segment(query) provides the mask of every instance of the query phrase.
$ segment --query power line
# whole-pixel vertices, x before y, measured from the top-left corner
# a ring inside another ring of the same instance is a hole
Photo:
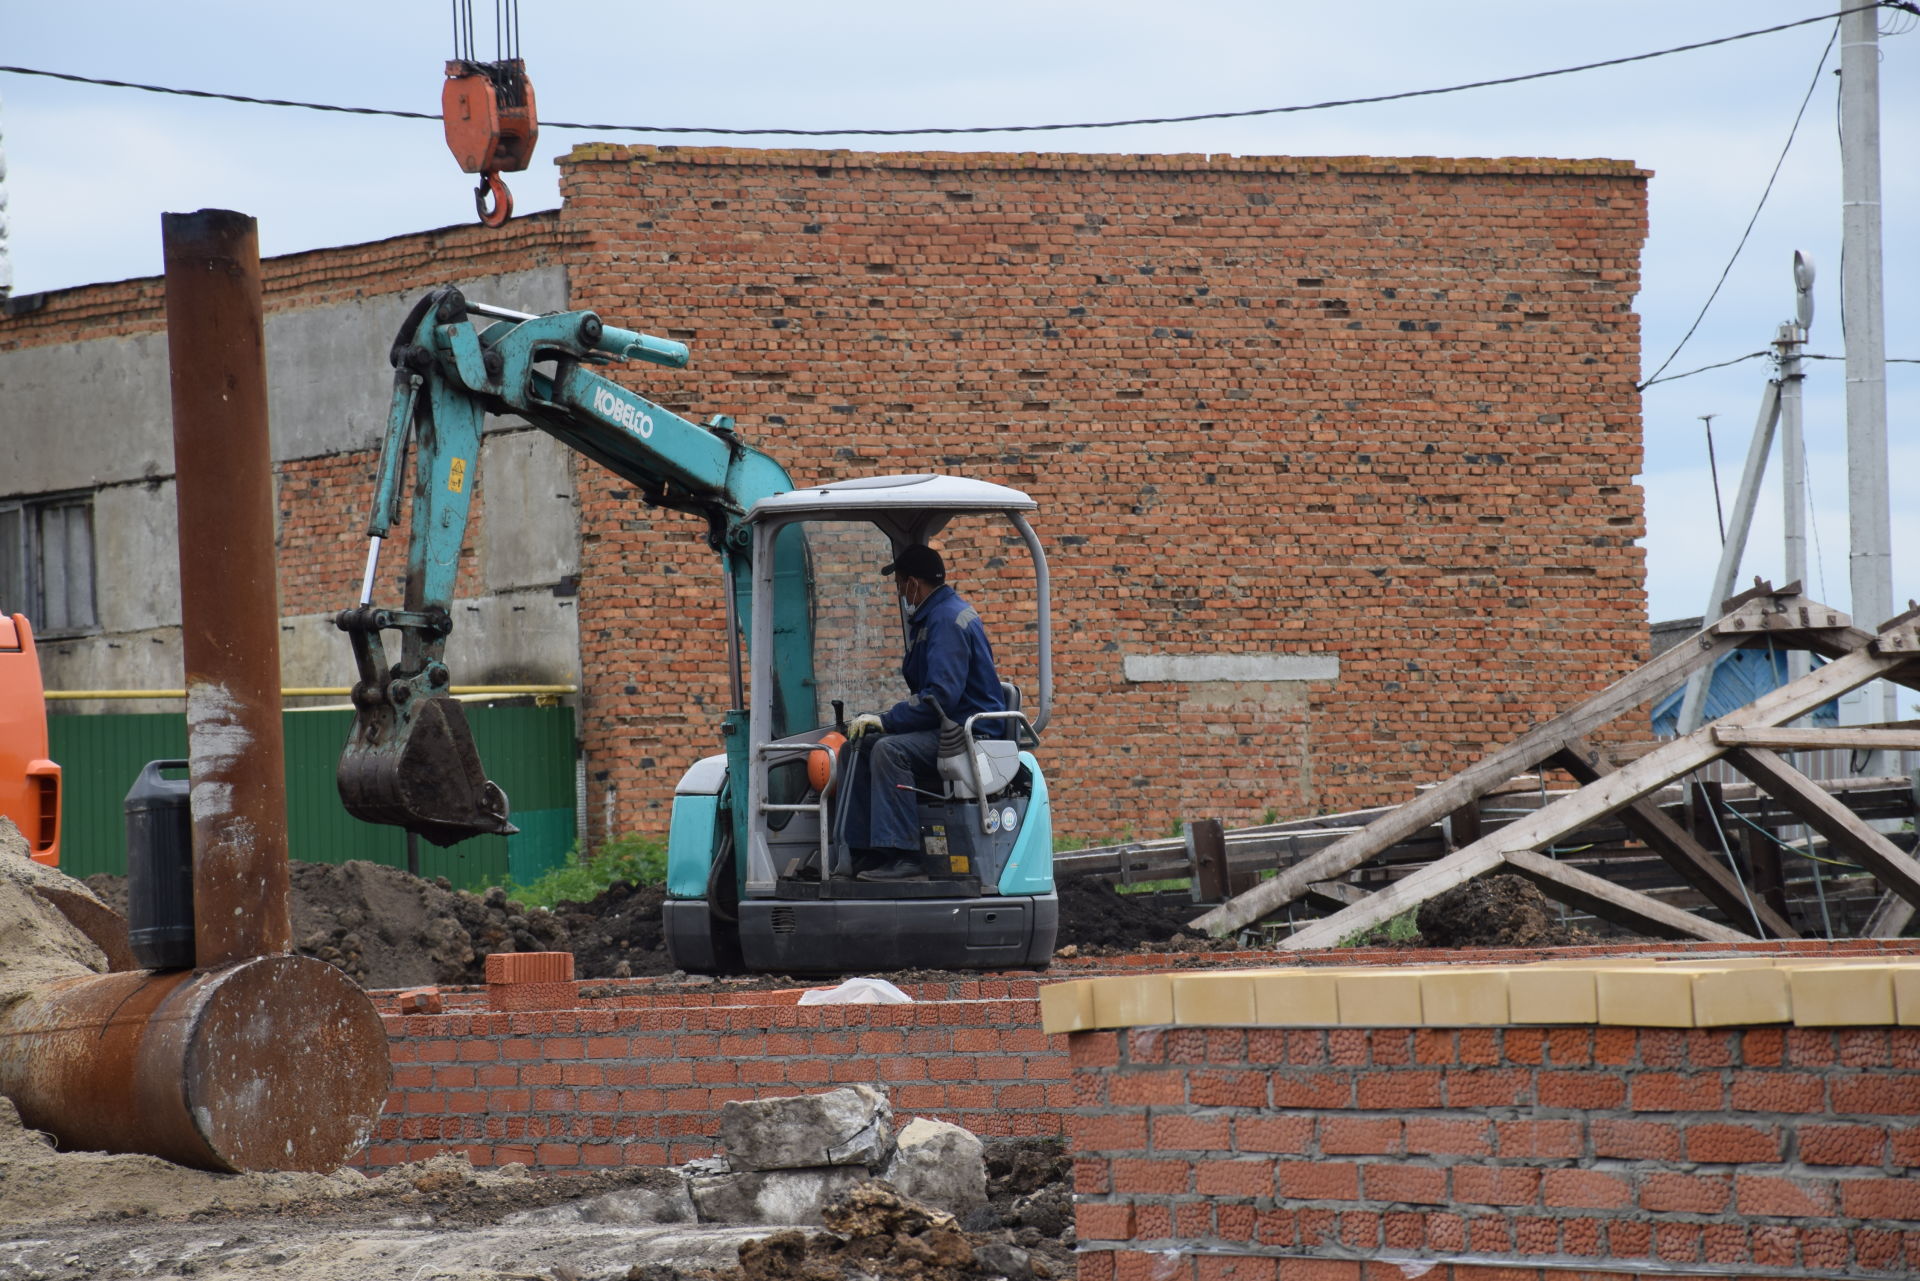
[[[1683,372],[1650,379],[1638,385],[1637,390],[1643,390],[1654,385],[1683,379],[1702,373],[1739,364],[1752,359],[1774,356],[1772,350],[1760,350]],[[1810,360],[1843,361],[1845,356],[1811,354],[1803,353],[1800,358]],[[1903,358],[1887,357],[1885,363],[1899,363],[1920,364],[1920,358]]]
[[[807,129],[782,127],[750,128],[541,121],[541,128],[665,134],[704,134],[734,136],[907,136],[1037,132],[1186,123],[1297,113],[1406,100],[1534,81],[1629,64],[1727,44],[1823,22],[1866,9],[1893,8],[1920,13],[1911,0],[1878,0],[1872,3],[1786,23],[1648,52],[1549,70],[1440,87],[1287,106],[1117,120],[1025,125]],[[102,78],[1,64],[0,72],[51,78],[75,83],[259,105],[418,120],[439,120],[439,114],[259,97]]]
[[[1660,375],[1673,361],[1695,333],[1724,285],[1765,206],[1796,135],[1805,111],[1818,85],[1827,60],[1838,37],[1840,27],[1837,21],[1794,118],[1787,137],[1754,210],[1719,278],[1687,331],[1650,377],[1639,384],[1637,389],[1642,390],[1660,380]]]
[[[1637,390],[1643,390],[1655,384],[1679,380],[1716,369],[1723,368],[1753,359],[1773,355],[1771,351],[1763,350],[1753,352],[1727,360],[1704,366],[1681,373],[1653,378],[1638,385]]]

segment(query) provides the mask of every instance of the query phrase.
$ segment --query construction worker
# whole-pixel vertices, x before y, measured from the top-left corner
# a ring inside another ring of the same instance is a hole
[[[848,790],[847,839],[858,879],[875,881],[925,879],[915,789],[938,789],[936,763],[942,719],[961,725],[973,714],[1006,709],[990,642],[978,612],[947,583],[943,558],[929,546],[906,546],[881,572],[894,577],[896,591],[909,607],[909,644],[901,670],[910,695],[882,713],[865,713],[852,719],[849,734],[857,748]],[[981,736],[1000,736],[1000,721],[983,724]]]

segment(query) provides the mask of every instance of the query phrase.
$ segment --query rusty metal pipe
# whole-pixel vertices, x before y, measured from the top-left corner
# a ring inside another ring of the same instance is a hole
[[[252,958],[211,970],[120,973],[60,980],[36,989],[0,1013],[0,1090],[15,1101],[25,1125],[55,1134],[66,1148],[148,1153],[194,1167],[223,1171],[336,1169],[368,1140],[385,1101],[391,1075],[382,1020],[362,990],[336,968],[312,958],[282,955]]]
[[[223,209],[162,215],[166,303],[172,393],[193,836],[196,958],[201,967],[291,950],[274,522],[261,278],[255,220]]]
[[[243,214],[207,210],[163,217],[177,484],[192,807],[197,970],[74,976],[29,990],[0,1005],[0,1093],[13,1100],[27,1125],[47,1131],[68,1147],[145,1153],[213,1170],[332,1170],[366,1143],[385,1103],[391,1072],[384,1027],[368,997],[339,970],[291,951],[272,493],[260,276],[255,223]],[[100,922],[54,901],[84,929]]]

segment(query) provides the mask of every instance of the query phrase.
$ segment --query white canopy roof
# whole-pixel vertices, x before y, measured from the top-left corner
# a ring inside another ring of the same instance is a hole
[[[761,499],[749,511],[748,520],[758,520],[773,516],[842,516],[856,518],[900,511],[1033,511],[1038,505],[1029,495],[1012,488],[969,478],[936,474],[915,474],[857,478],[799,489]]]

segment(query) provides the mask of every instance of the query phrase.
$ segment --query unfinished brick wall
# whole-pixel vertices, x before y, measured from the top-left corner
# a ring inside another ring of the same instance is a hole
[[[1056,832],[1096,838],[1211,813],[1231,820],[1385,801],[1632,668],[1644,655],[1636,319],[1631,309],[1645,224],[1645,174],[1617,162],[910,154],[586,146],[562,159],[563,226],[581,237],[570,275],[575,304],[693,344],[688,371],[618,370],[615,377],[693,417],[725,411],[801,480],[938,469],[1002,481],[1034,494],[1055,577],[1058,712],[1044,755],[1059,799]],[[583,468],[582,628],[592,815],[657,831],[679,770],[717,747],[716,710],[725,704],[717,573],[695,521],[641,509],[624,485]],[[1338,656],[1339,680],[1309,683],[1129,683],[1121,668],[1127,655],[1276,653]],[[975,600],[993,628],[998,601]]]
[[[1059,1135],[1072,1102],[1064,1045],[1040,1031],[1036,978],[994,978],[924,985],[921,1004],[881,1006],[796,1006],[798,991],[649,997],[643,985],[587,985],[604,995],[568,1002],[573,1008],[505,1012],[456,1007],[438,1015],[386,1015],[394,1064],[394,1093],[361,1165],[378,1168],[455,1149],[482,1165],[517,1161],[551,1170],[677,1162],[717,1151],[720,1111],[725,1101],[804,1093],[857,1082],[886,1086],[899,1121],[915,1115],[945,1119],[987,1136]]]
[[[675,1162],[717,1151],[720,1110],[725,1101],[823,1090],[858,1081],[887,1087],[900,1125],[915,1115],[948,1120],[990,1137],[1064,1135],[1092,1161],[1172,1160],[1159,1151],[1114,1143],[1114,1134],[1138,1134],[1172,1097],[1178,1071],[1216,1071],[1203,1060],[1181,1066],[1186,1050],[1122,1062],[1117,1034],[1049,1035],[1041,1029],[1040,989],[1062,980],[1166,971],[1175,957],[1145,954],[1058,962],[1047,974],[993,974],[904,985],[914,1005],[798,1007],[798,990],[761,991],[751,979],[688,990],[663,980],[586,981],[443,990],[441,1013],[401,1014],[393,993],[380,996],[395,1070],[392,1096],[361,1164],[373,1170],[455,1149],[481,1165],[519,1161],[550,1170]],[[1920,953],[1920,940],[1857,940],[1838,943],[1612,944],[1582,948],[1424,950],[1423,966],[1650,955],[1682,959],[1736,956],[1888,957]],[[1485,1107],[1482,1123],[1517,1119],[1497,1087],[1522,1090],[1521,1077],[1542,1070],[1555,1075],[1550,1090],[1569,1090],[1573,1074],[1597,1072],[1618,1081],[1635,1066],[1682,1074],[1688,1065],[1659,1058],[1689,1044],[1655,1032],[1637,1061],[1575,1067],[1563,1029],[1539,1035],[1538,1062],[1472,1065],[1476,1103],[1452,1085],[1451,1108]],[[1402,1084],[1369,1085],[1364,1105],[1355,1100],[1353,1080],[1372,1071],[1363,1051],[1370,1030],[1304,1031],[1294,1050],[1317,1057],[1275,1068],[1222,1067],[1218,1071],[1300,1074],[1349,1082],[1345,1103],[1314,1105],[1339,1122],[1377,1118],[1375,1090],[1402,1091]],[[1405,950],[1286,953],[1243,951],[1187,955],[1183,974],[1407,964]],[[1482,1056],[1499,1043],[1484,1029],[1447,1042],[1418,1041],[1420,1059],[1390,1065],[1405,1084],[1461,1069],[1466,1061],[1428,1062],[1444,1043],[1456,1058]],[[1251,1116],[1245,1131],[1299,1123],[1265,1116],[1264,1107],[1290,1107],[1267,1092],[1235,1114],[1203,1089],[1192,1101],[1211,1134],[1229,1141],[1232,1116]],[[1109,1100],[1100,1075],[1111,1069],[1152,1084],[1156,1099]],[[1186,1185],[1151,1204],[1202,1205],[1206,1190]],[[1127,1194],[1083,1188],[1096,1203],[1130,1204]],[[1239,1160],[1255,1152],[1228,1144],[1205,1160]],[[1082,1238],[1134,1249],[1134,1237],[1104,1238],[1082,1227]],[[1909,1079],[1908,1110],[1920,1115],[1920,1079]],[[1804,1071],[1802,1049],[1795,1048],[1789,1074]],[[1459,1120],[1442,1110],[1427,1120]],[[1171,1110],[1188,1111],[1185,1093]]]

